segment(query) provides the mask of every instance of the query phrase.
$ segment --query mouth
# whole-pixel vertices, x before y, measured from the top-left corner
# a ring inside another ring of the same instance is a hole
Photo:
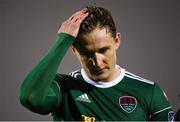
[[[99,75],[105,72],[106,68],[103,68],[99,69],[93,69],[92,72],[93,74],[98,75]]]

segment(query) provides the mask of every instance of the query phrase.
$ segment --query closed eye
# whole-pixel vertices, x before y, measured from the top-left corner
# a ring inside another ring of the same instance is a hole
[[[85,51],[81,51],[80,54],[83,56],[90,57],[94,54],[91,52]]]
[[[103,54],[107,52],[110,48],[111,47],[104,47],[100,49],[99,50],[98,52]]]

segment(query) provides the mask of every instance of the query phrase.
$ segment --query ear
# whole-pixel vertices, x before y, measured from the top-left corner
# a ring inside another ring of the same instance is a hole
[[[71,45],[71,49],[73,53],[78,60],[80,60],[79,52],[77,50],[75,46]]]
[[[121,36],[120,32],[117,32],[116,34],[115,41],[116,45],[116,49],[118,49],[120,46],[121,40]]]
[[[77,51],[75,47],[72,45],[71,44],[71,49],[74,55],[76,55],[76,51]]]

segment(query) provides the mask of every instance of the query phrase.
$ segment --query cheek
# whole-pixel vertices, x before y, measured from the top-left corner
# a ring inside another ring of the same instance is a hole
[[[108,55],[108,61],[111,65],[112,64],[116,63],[116,51],[115,50],[111,50],[111,51]]]
[[[114,57],[114,51],[112,49],[109,54],[109,57],[112,58]]]

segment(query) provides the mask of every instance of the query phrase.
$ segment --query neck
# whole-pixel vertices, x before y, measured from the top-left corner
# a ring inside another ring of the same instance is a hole
[[[119,76],[121,72],[121,68],[117,65],[115,65],[115,67],[112,72],[112,76],[111,74],[112,77],[109,78],[108,81],[105,82],[108,82],[113,81],[115,79]]]
[[[84,80],[88,83],[93,85],[97,87],[104,88],[108,88],[113,86],[119,83],[123,78],[125,74],[125,70],[119,67],[119,66],[115,66],[118,67],[115,69],[117,70],[111,71],[115,73],[114,74],[112,78],[111,76],[111,81],[108,79],[104,81],[103,80],[101,81],[96,82],[98,81],[96,80],[90,79],[86,74],[86,73],[83,68],[81,71],[82,75],[82,76]]]

